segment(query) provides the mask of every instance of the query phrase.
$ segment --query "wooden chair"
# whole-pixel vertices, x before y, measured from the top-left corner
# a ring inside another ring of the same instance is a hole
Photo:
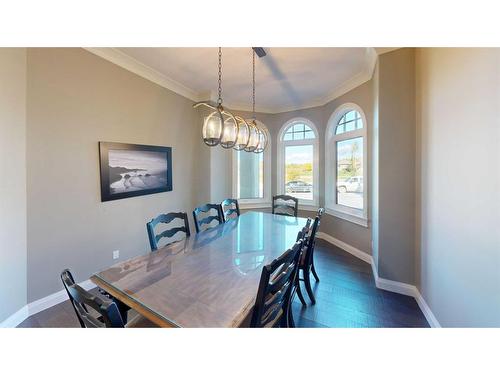
[[[290,249],[269,264],[263,267],[251,321],[250,327],[288,327],[288,317],[292,314],[289,310],[291,308],[290,301],[292,290],[295,280],[300,253],[302,246],[302,241],[300,240]]]
[[[221,206],[217,204],[206,204],[193,209],[193,216],[195,224],[196,232],[198,233],[207,229],[211,228],[210,224],[214,221],[217,221],[219,225],[224,222],[221,210]],[[210,215],[211,211],[216,211],[216,214]],[[205,213],[204,217],[200,217]]]
[[[314,260],[314,243],[313,245],[313,251],[311,257],[311,271],[317,283],[318,282],[320,281],[316,271],[315,269]],[[320,223],[321,217],[325,211],[324,208],[319,208],[317,212],[317,217],[319,217],[318,229],[317,230],[319,229],[319,225]]]
[[[179,232],[184,232],[187,238],[190,236],[190,230],[189,226],[188,217],[186,213],[182,212],[173,212],[175,213],[162,214],[152,220],[146,224],[151,250],[154,251],[158,249],[158,242],[163,238],[171,238]],[[174,219],[179,219],[183,221],[183,225],[171,228],[164,231],[157,235],[155,233],[155,228],[159,223],[167,224],[171,223]],[[177,241],[172,241],[171,243]]]
[[[239,207],[238,200],[234,199],[225,199],[225,200],[221,202],[221,210],[224,221],[225,222],[233,218],[241,216],[240,215],[240,211]]]
[[[311,231],[306,240],[302,254],[299,263],[298,269],[298,273],[296,283],[297,294],[302,304],[305,306],[307,305],[301,291],[300,281],[304,282],[305,287],[312,304],[315,304],[315,298],[312,289],[310,279],[310,273],[312,272],[317,282],[319,282],[319,277],[318,279],[315,269],[313,272],[313,258],[315,243],[316,235],[320,225],[320,216],[318,215],[315,219],[312,226]],[[302,278],[300,278],[300,271],[302,271]]]
[[[294,197],[287,195],[279,195],[273,196],[272,205],[272,212],[273,214],[297,217],[298,213],[298,199]],[[282,203],[277,202],[281,201]]]
[[[126,324],[116,303],[108,299],[104,300],[97,296],[87,291],[74,282],[74,278],[69,270],[65,269],[61,274],[61,279],[82,328],[113,328],[136,327],[150,327],[155,325],[146,319],[140,316]]]

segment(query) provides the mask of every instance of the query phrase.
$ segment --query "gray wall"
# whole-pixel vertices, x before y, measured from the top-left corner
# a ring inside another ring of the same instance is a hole
[[[147,252],[149,247],[144,223],[161,212],[181,210],[190,211],[197,202],[208,200],[210,188],[206,189],[210,157],[208,148],[203,146],[200,138],[201,126],[198,113],[192,109],[192,102],[82,49],[28,49],[27,135],[28,211],[28,303],[62,289],[58,275],[66,267],[70,267],[79,281],[85,280],[95,272],[112,264],[112,251],[119,249],[121,260]],[[108,141],[173,146],[173,191],[171,192],[100,203],[98,141]]]
[[[26,261],[27,257],[26,238],[26,105],[26,48],[0,48],[0,169],[2,173],[2,180],[0,184],[0,323],[25,305],[27,297],[26,288]]]
[[[417,203],[419,238],[419,263],[417,269],[420,274],[419,287],[421,293],[442,326],[468,327],[500,326],[500,76],[500,49],[456,48],[427,48],[417,50],[418,158],[418,188],[420,197]]]
[[[373,84],[371,80],[354,89],[323,106],[306,109],[275,114],[258,114],[258,118],[263,121],[268,128],[271,136],[271,161],[272,165],[271,172],[271,189],[273,196],[278,192],[277,181],[277,140],[280,129],[288,121],[297,117],[302,117],[310,120],[316,125],[319,135],[319,206],[325,206],[325,134],[330,116],[338,107],[345,103],[352,102],[359,105],[364,111],[367,119],[368,152],[370,155],[371,147],[373,110]],[[366,253],[371,254],[371,227],[367,228],[333,216],[325,213],[322,220],[321,231],[326,233]],[[230,174],[226,173],[219,182],[217,178],[212,178],[212,195],[218,202],[222,196],[232,196],[231,180],[225,177]],[[214,150],[211,156],[216,158],[218,167],[213,170],[216,177],[220,175],[222,168],[231,168],[231,151],[221,150]],[[368,187],[368,213],[369,219],[371,210],[370,205],[370,183]],[[368,158],[368,180],[371,181],[370,158]],[[247,112],[238,112],[234,112],[247,118],[252,115]],[[310,211],[301,211],[302,216],[312,216]]]
[[[377,163],[378,175],[375,179],[378,183],[377,225],[377,249],[378,275],[383,278],[410,284],[415,284],[415,146],[416,142],[415,119],[415,50],[411,48],[403,48],[379,56],[378,71],[378,103],[377,142],[378,158]]]

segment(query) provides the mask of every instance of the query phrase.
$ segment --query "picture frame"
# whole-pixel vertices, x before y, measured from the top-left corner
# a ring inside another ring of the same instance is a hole
[[[164,192],[172,191],[173,187],[172,176],[172,148],[163,146],[129,144],[125,143],[107,142],[99,142],[100,177],[101,195],[101,202],[109,201]]]

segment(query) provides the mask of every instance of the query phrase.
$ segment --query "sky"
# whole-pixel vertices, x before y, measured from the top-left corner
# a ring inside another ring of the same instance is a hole
[[[296,164],[313,163],[313,145],[303,145],[301,146],[286,146],[286,164]]]

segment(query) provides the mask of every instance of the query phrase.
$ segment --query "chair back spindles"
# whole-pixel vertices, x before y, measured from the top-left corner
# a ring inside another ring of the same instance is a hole
[[[251,327],[286,327],[288,320],[290,304],[290,299],[295,280],[300,252],[302,245],[302,240],[299,240],[294,246],[269,264],[263,267],[255,304],[251,322]]]
[[[190,237],[190,230],[189,226],[188,217],[185,212],[172,212],[174,213],[162,214],[155,218],[146,224],[151,250],[154,251],[159,248],[159,241],[163,238],[171,238],[180,232],[184,232],[186,237]],[[165,224],[169,224],[176,219],[182,220],[182,225],[167,229],[158,234],[155,233],[155,229],[160,223]],[[170,243],[168,241],[165,245]],[[172,241],[171,243],[177,241]]]
[[[229,220],[240,216],[240,211],[239,207],[238,200],[234,199],[225,199],[225,200],[221,202],[221,210],[224,221],[225,223]]]
[[[214,221],[217,221],[217,224],[220,224],[224,222],[222,215],[221,208],[220,204],[206,204],[201,206],[197,207],[193,210],[193,217],[195,225],[196,231],[198,233],[207,229],[211,228]]]
[[[273,214],[297,217],[298,213],[298,199],[292,196],[286,195],[277,195],[273,196],[272,205],[272,212]]]
[[[74,309],[78,319],[82,328],[121,328],[125,327],[121,314],[115,302],[101,300],[99,297],[87,291],[74,282],[73,276],[69,270],[65,269],[61,274],[61,279]],[[95,311],[91,314],[89,310]]]

